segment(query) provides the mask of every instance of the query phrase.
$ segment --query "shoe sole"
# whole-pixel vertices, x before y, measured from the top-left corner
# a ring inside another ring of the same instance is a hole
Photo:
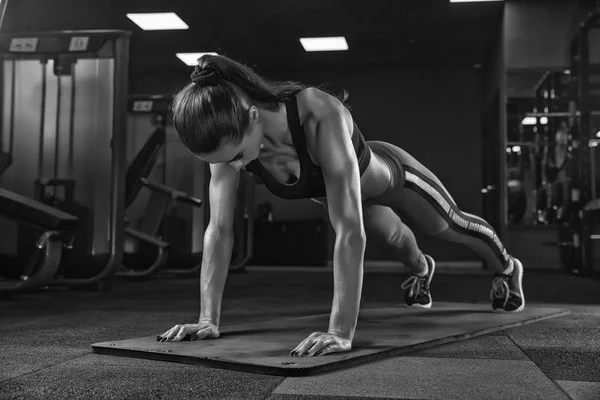
[[[424,308],[428,309],[432,307],[432,301],[431,290],[430,293],[430,297],[431,301],[428,303],[424,305],[423,304],[415,303],[410,305],[405,303],[406,308],[407,307],[414,308]],[[431,273],[429,274],[428,285],[429,287],[432,280],[433,276],[435,272],[435,262],[431,256],[425,255],[425,258],[429,260],[431,263]]]
[[[525,298],[523,292],[522,286],[523,274],[523,266],[519,259],[513,258],[513,259],[515,263],[515,269],[517,263],[519,264],[520,268],[518,269],[519,285],[518,284],[519,295],[522,300],[522,302],[521,306],[516,309],[511,311],[503,309],[504,308],[498,308],[493,310],[494,312],[505,313],[513,313],[520,312],[524,309],[525,305]]]

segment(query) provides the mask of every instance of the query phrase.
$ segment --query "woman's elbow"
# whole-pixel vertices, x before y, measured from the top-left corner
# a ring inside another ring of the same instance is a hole
[[[357,224],[346,224],[340,227],[336,234],[340,238],[342,238],[354,242],[366,242],[366,235],[365,230],[363,224],[355,223]]]

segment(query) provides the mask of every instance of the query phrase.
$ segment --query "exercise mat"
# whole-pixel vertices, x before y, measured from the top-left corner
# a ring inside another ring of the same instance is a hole
[[[288,354],[313,331],[327,331],[329,314],[283,319],[221,328],[221,338],[182,342],[156,342],[156,335],[164,332],[157,332],[149,336],[137,338],[98,343],[91,345],[94,353],[181,363],[203,365],[218,368],[265,374],[285,376],[303,376],[326,372],[379,360],[400,354],[448,343],[567,314],[569,310],[548,308],[527,307],[520,313],[494,313],[489,304],[438,303],[431,309],[417,309],[401,307],[361,310],[352,350],[348,352],[330,354],[318,357],[293,357]]]

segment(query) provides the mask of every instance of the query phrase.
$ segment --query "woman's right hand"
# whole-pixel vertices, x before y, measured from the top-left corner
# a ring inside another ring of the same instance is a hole
[[[161,342],[174,341],[185,341],[189,340],[192,341],[207,338],[218,338],[220,335],[218,328],[215,324],[209,321],[193,324],[177,325],[160,335],[156,335],[156,340]]]

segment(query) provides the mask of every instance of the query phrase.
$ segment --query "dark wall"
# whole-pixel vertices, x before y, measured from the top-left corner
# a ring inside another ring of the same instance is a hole
[[[581,23],[587,20],[591,12],[597,9],[597,0],[558,0],[551,2],[545,2],[533,0],[520,0],[516,1],[507,1],[505,7],[505,48],[507,79],[507,98],[529,98],[533,96],[533,90],[547,70],[560,71],[570,68],[570,47],[573,37],[579,32]],[[600,29],[592,29],[589,34],[590,46],[590,60],[592,64],[600,64]]]
[[[506,14],[502,15],[502,23],[493,39],[489,44],[489,52],[482,69],[482,116],[487,119],[482,122],[482,134],[490,140],[480,150],[488,162],[484,169],[483,175],[484,186],[491,185],[496,186],[497,190],[489,193],[481,200],[487,202],[482,217],[488,221],[495,229],[502,242],[506,240],[507,207],[506,202],[506,160],[505,155],[506,133],[506,109],[505,105],[506,91],[505,58]]]
[[[405,149],[424,164],[441,179],[460,207],[466,212],[480,214],[481,210],[480,190],[481,186],[480,125],[482,84],[481,71],[473,68],[443,69],[430,68],[422,69],[367,70],[351,71],[273,72],[265,73],[271,79],[288,79],[301,81],[313,85],[325,83],[338,90],[349,90],[353,116],[367,140],[387,141]],[[134,78],[134,87],[138,93],[169,92],[175,88],[186,83],[188,71],[184,70],[181,77],[154,79]],[[294,215],[321,217],[320,211],[311,201],[289,202],[273,200],[276,204],[275,211],[276,217],[283,220],[296,219]],[[472,255],[461,246],[444,244],[424,239],[422,243],[424,250],[447,260],[471,259]],[[366,259],[378,260],[387,259],[387,255],[382,253],[376,243],[370,244]]]
[[[505,26],[505,49],[506,67],[508,71],[528,69],[564,69],[569,67],[569,46],[573,28],[578,24],[580,3],[574,0],[554,0],[550,1],[528,0],[506,1],[504,22]]]

